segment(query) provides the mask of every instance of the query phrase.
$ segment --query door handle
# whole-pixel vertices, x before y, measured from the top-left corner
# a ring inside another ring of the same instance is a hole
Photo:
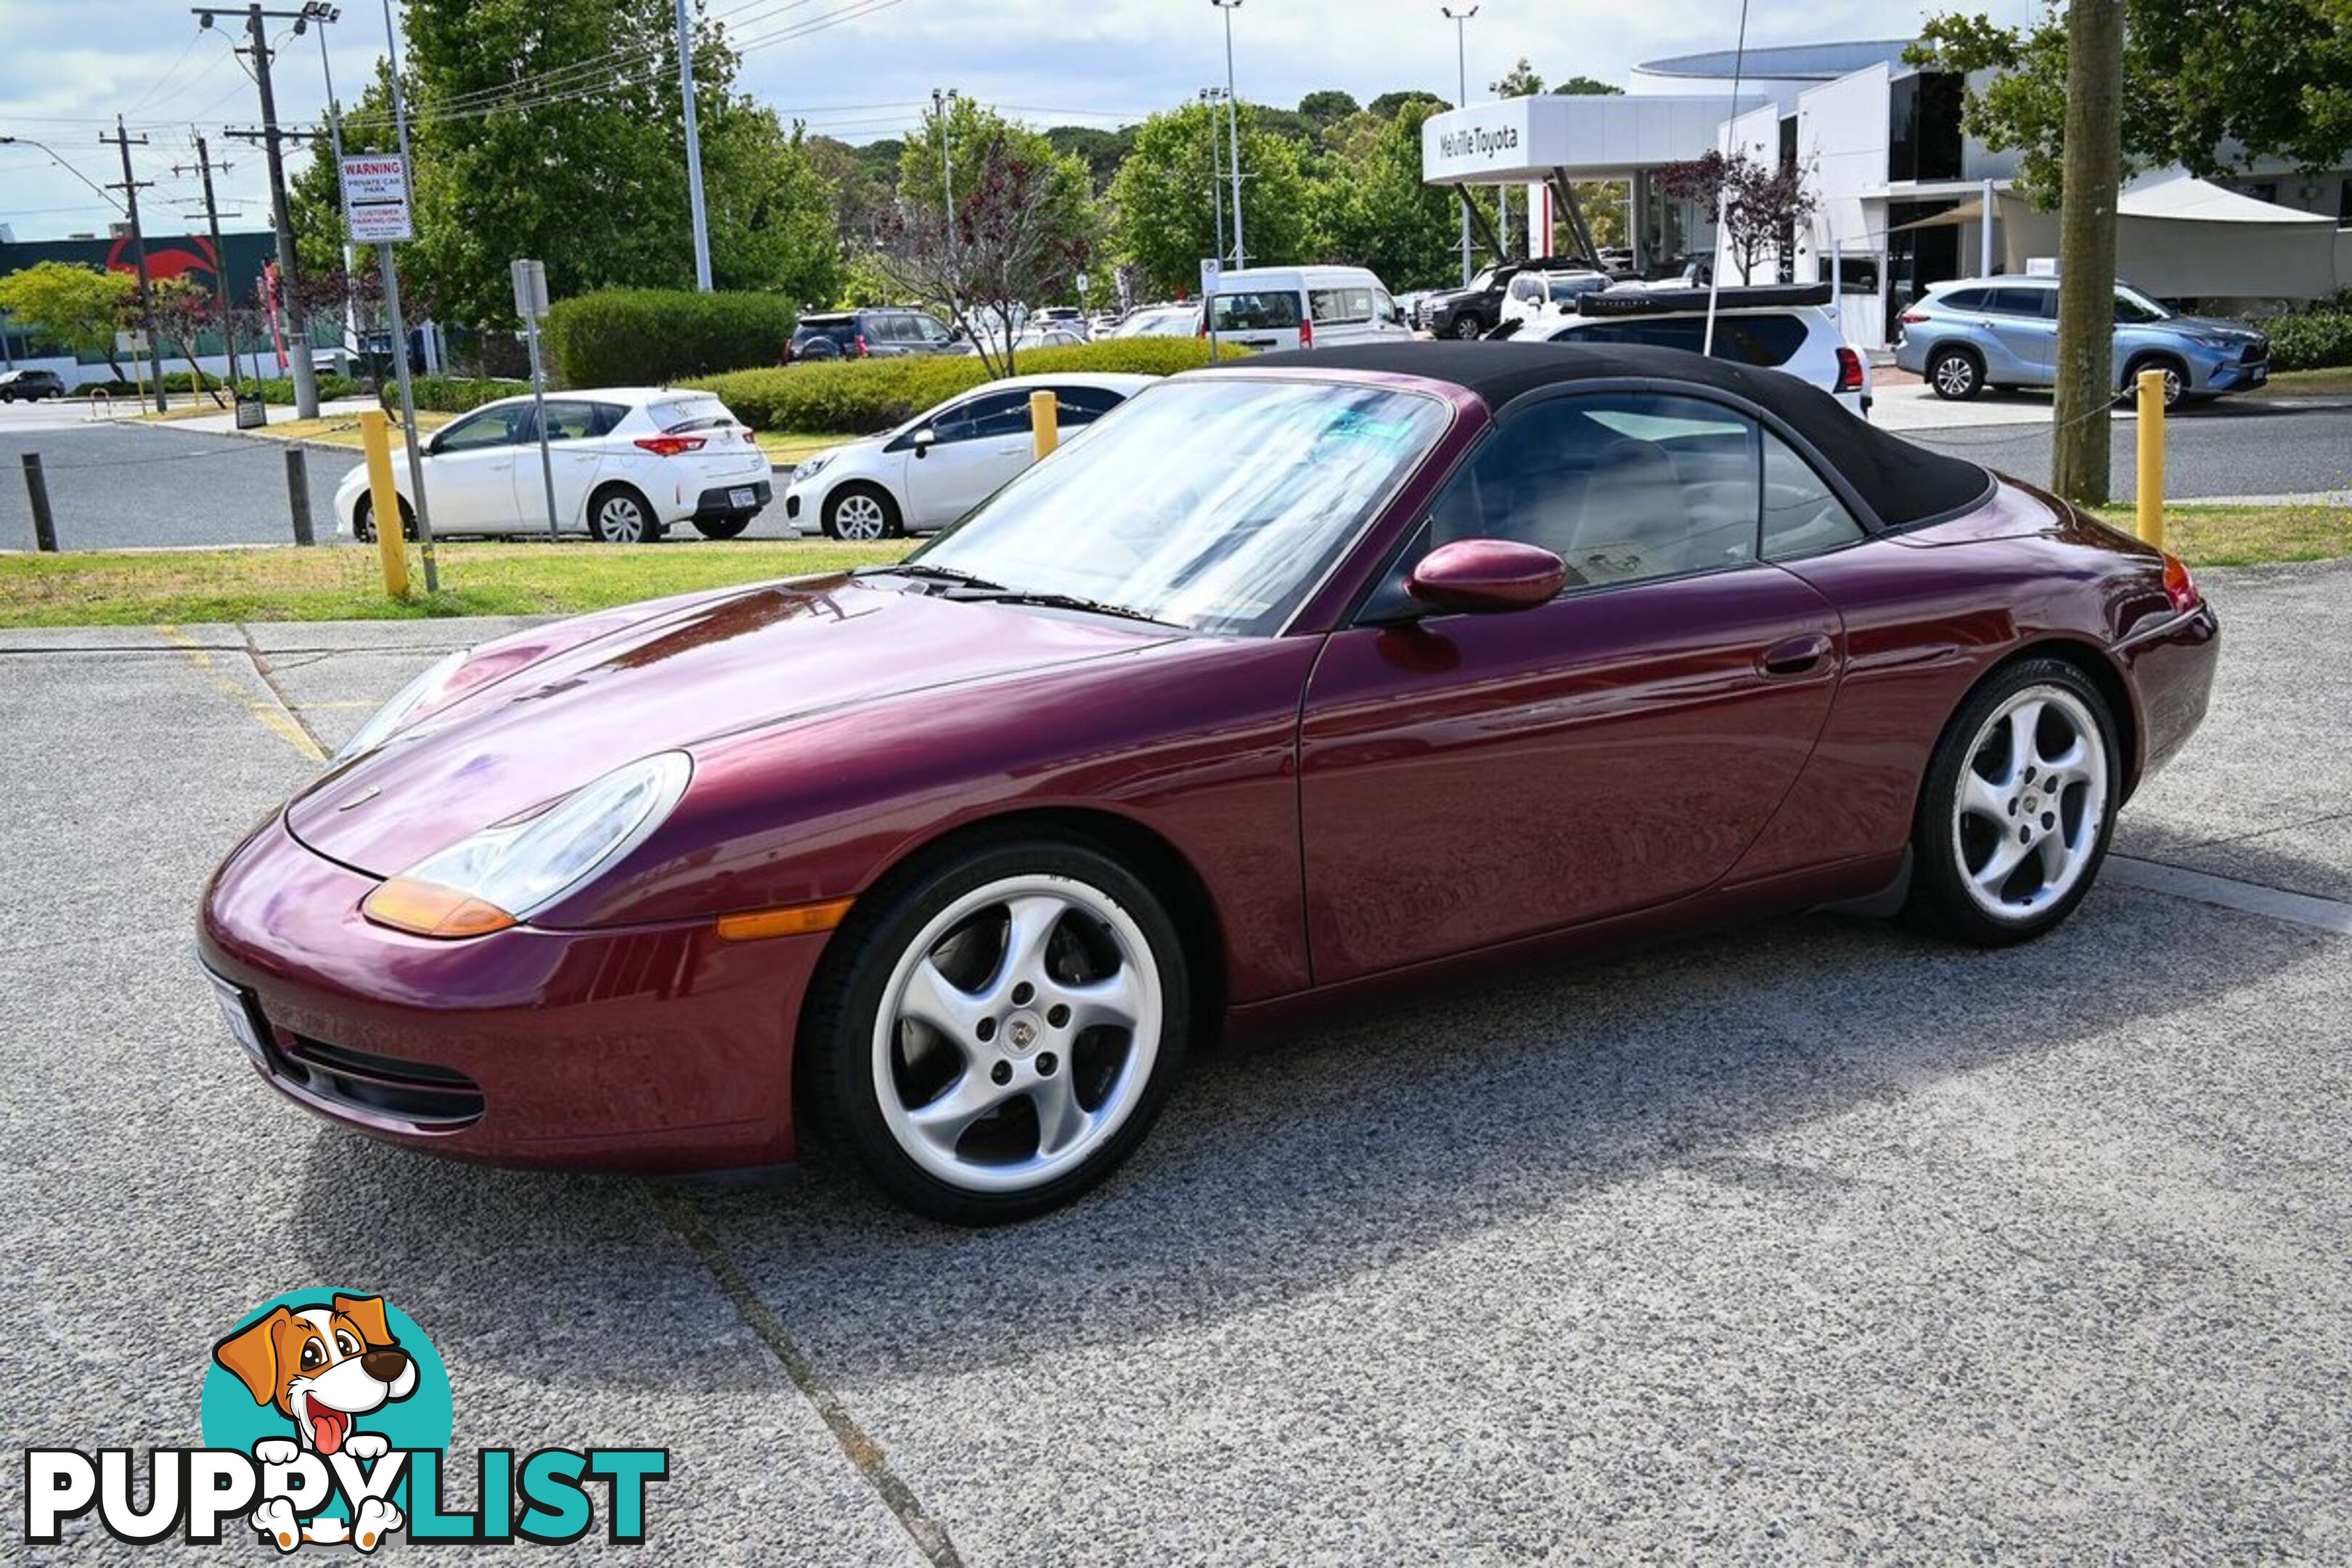
[[[1829,657],[1832,649],[1832,640],[1825,634],[1815,633],[1785,639],[1769,647],[1759,656],[1759,666],[1766,675],[1786,676],[1808,673],[1821,666]]]

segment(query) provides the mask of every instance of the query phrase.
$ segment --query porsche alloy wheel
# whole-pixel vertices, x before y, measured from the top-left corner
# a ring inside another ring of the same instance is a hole
[[[1993,944],[2036,935],[2059,922],[2085,894],[2105,855],[2118,792],[2113,728],[2101,696],[2074,667],[2056,660],[2036,660],[2010,670],[1964,706],[1932,767],[1915,850],[1920,856],[1924,894],[1938,924],[1969,940]]]
[[[832,1099],[833,1125],[848,1132],[853,1152],[890,1194],[930,1216],[971,1225],[1021,1218],[1065,1202],[1108,1174],[1144,1135],[1181,1061],[1187,1018],[1185,966],[1175,928],[1149,889],[1116,861],[1076,845],[1030,843],[978,851],[888,898],[874,924],[851,936],[838,1011],[823,1037],[828,1058],[817,1066]]]

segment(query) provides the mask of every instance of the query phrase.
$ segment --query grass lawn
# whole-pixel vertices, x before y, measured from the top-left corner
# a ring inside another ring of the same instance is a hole
[[[814,435],[762,431],[756,433],[755,439],[760,447],[779,468],[793,465],[816,453],[858,437],[846,432]]]
[[[2166,510],[2167,547],[2192,566],[2232,566],[2273,563],[2307,562],[2352,555],[2352,509],[2315,506],[2279,506],[2272,507],[2200,505],[2192,501],[2176,503]],[[2136,532],[2136,510],[2128,505],[2098,509],[2103,520],[2127,532]]]
[[[2352,394],[2352,367],[2331,367],[2273,373],[2265,386],[2248,395],[2307,395]]]
[[[412,595],[396,601],[384,595],[375,551],[350,546],[273,547],[221,550],[0,554],[0,626],[417,618],[487,615],[578,612],[688,591],[839,569],[898,558],[911,542],[856,545],[816,542],[678,542],[652,547],[588,543],[444,544],[436,549],[443,591],[425,595],[418,552],[410,548]]]

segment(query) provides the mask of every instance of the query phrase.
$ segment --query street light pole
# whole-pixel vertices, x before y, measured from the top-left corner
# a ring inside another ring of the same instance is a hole
[[[1479,5],[1473,5],[1458,12],[1450,5],[1442,6],[1443,16],[1455,23],[1457,30],[1457,109],[1466,108],[1466,22],[1477,14]],[[1461,225],[1460,238],[1462,282],[1466,289],[1473,276],[1471,220],[1467,199],[1461,199]]]
[[[1232,23],[1232,13],[1242,4],[1242,0],[1211,0],[1224,16],[1228,77],[1226,98],[1234,214],[1234,263],[1237,270],[1247,264],[1243,234],[1242,184],[1237,121],[1237,99],[1234,87]]]
[[[688,184],[698,289],[706,292],[713,289],[702,168],[699,148],[688,0],[677,0],[676,12],[680,81],[688,171]]]
[[[1225,255],[1223,235],[1223,205],[1219,170],[1219,154],[1215,109],[1219,89],[1205,87],[1199,93],[1200,101],[1208,109],[1206,117],[1210,141],[1209,178],[1208,189],[1212,198],[1215,237],[1215,254],[1221,258]]]
[[[320,22],[318,32],[327,98],[331,146],[340,175],[343,154],[340,121],[340,109],[334,93],[325,26],[340,19],[340,8],[320,0],[304,5],[304,20]],[[347,351],[355,362],[360,349],[352,289],[356,258],[346,216],[341,251],[343,268],[344,335]]]

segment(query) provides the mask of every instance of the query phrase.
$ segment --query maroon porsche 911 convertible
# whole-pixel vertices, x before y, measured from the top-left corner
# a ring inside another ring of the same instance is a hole
[[[1146,1135],[1193,1041],[1228,1026],[1297,1018],[1360,986],[1421,983],[1470,959],[1540,961],[1762,915],[1832,905],[1903,913],[1969,943],[2030,939],[2066,918],[2096,877],[2120,805],[2200,723],[2215,667],[2219,623],[2181,564],[2043,494],[1885,435],[1796,380],[1668,351],[1507,343],[1415,343],[1283,354],[1179,376],[1144,392],[898,564],[673,598],[523,631],[435,665],[360,730],[324,776],[230,853],[203,900],[199,949],[236,1037],[268,1082],[305,1108],[378,1138],[496,1163],[667,1170],[789,1160],[809,1117],[911,1208],[967,1224],[1033,1215],[1098,1182]]]

